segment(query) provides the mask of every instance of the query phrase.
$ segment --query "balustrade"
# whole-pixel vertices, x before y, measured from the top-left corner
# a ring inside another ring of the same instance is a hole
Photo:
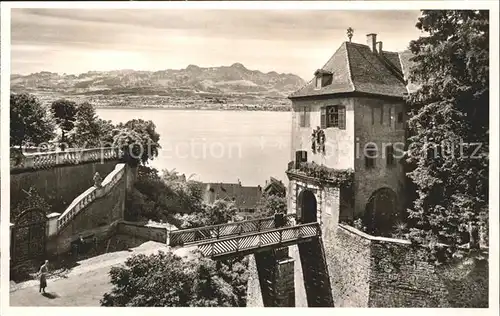
[[[18,160],[16,159],[11,159],[11,169],[15,170],[18,169],[47,169],[58,165],[77,164],[87,162],[111,160],[120,158],[122,153],[118,148],[113,148],[109,147],[109,148],[76,149],[69,149],[65,151],[43,152],[32,153],[26,154]]]
[[[90,188],[82,194],[76,198],[58,219],[58,231],[64,227],[83,209],[99,197],[104,195],[110,192],[113,187],[118,183],[123,176],[125,172],[125,164],[120,164],[116,166],[114,171],[112,172],[104,179],[100,188],[94,186]]]

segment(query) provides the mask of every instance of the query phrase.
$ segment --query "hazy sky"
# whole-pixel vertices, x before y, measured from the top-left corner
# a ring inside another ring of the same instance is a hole
[[[12,9],[11,73],[27,74],[42,71],[77,74],[91,70],[104,70],[127,69],[144,70],[181,69],[192,63],[204,67],[229,65],[238,61],[250,69],[294,73],[309,80],[314,71],[323,65],[346,38],[346,29],[351,26],[354,30],[353,42],[366,43],[366,33],[377,33],[385,49],[398,51],[406,49],[410,40],[418,38],[420,32],[414,27],[420,12],[416,11],[312,11],[186,10],[160,9],[156,10],[66,9]]]

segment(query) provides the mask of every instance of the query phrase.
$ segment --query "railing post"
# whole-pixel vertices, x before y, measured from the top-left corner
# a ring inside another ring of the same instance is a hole
[[[217,226],[216,233],[216,239],[219,239],[220,237],[220,226]]]
[[[259,219],[258,221],[257,219],[257,232],[260,232],[261,230],[261,221],[263,221]]]
[[[211,246],[211,256],[215,255],[214,254],[214,244],[216,243],[212,243]]]

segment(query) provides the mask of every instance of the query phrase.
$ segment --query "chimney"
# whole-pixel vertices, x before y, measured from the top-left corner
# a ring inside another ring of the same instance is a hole
[[[376,40],[377,34],[373,33],[369,33],[371,34],[367,34],[367,44],[372,52],[376,52]]]
[[[383,43],[381,41],[377,41],[379,42],[376,42],[376,51],[380,54],[382,54],[383,50]]]

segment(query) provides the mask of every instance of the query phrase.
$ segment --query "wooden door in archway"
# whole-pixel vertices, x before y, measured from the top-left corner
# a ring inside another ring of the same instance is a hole
[[[368,233],[378,236],[390,236],[399,217],[397,209],[397,197],[395,192],[388,188],[383,188],[374,192],[371,196],[366,206],[365,213],[365,223]]]
[[[308,223],[317,222],[317,202],[314,193],[309,190],[303,190],[299,195],[298,202],[298,209],[297,216],[298,220],[302,223]]]

